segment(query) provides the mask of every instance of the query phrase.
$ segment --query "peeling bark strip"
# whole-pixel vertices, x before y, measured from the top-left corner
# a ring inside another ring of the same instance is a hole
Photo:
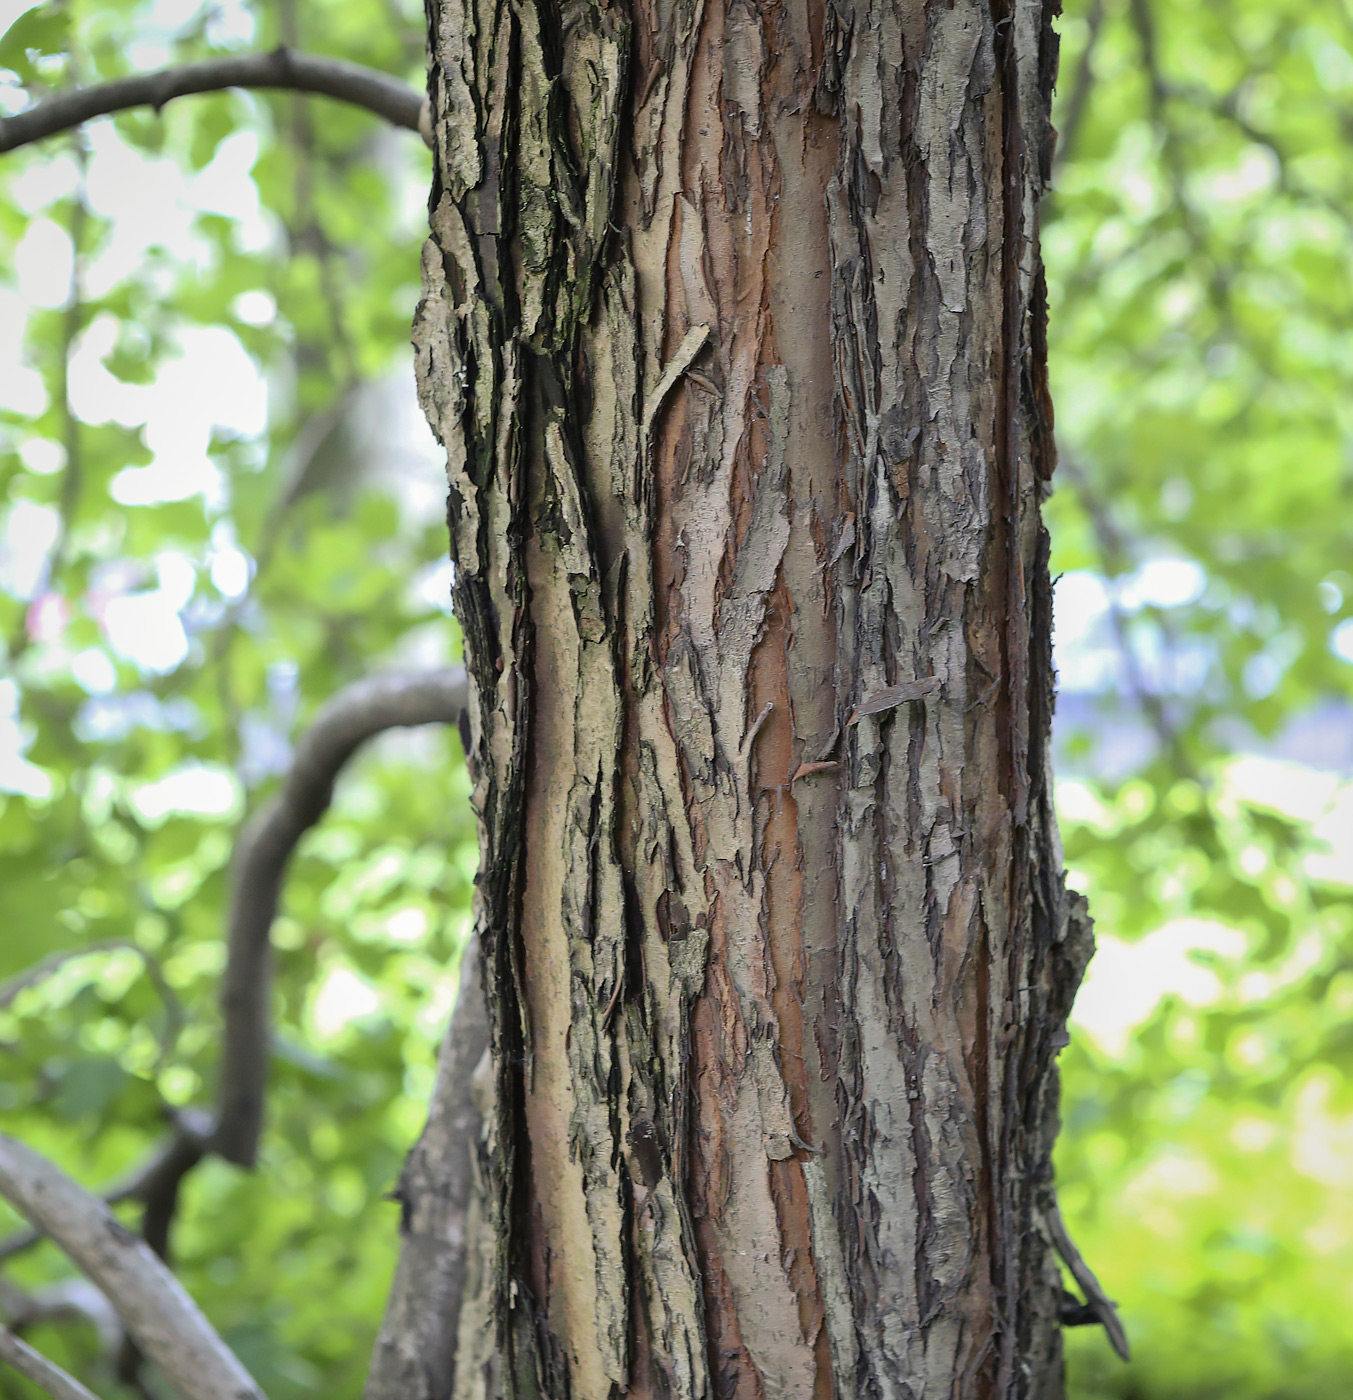
[[[1051,708],[1050,593],[1039,503],[1053,466],[1035,210],[1049,164],[1054,0],[608,0],[439,0],[430,13],[435,188],[416,336],[422,403],[447,450],[456,601],[471,676],[470,761],[482,841],[475,921],[484,945],[495,1081],[481,1152],[485,1251],[462,1317],[455,1396],[779,1400],[1060,1396],[1057,1270],[1047,1240],[1058,1048],[1089,945],[1088,924],[1064,891],[1045,761]]]

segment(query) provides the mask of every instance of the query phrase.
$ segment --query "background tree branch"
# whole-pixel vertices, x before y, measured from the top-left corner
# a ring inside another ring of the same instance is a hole
[[[100,1194],[109,1206],[126,1201],[139,1201],[144,1205],[146,1214],[146,1238],[163,1258],[165,1253],[159,1242],[160,1235],[151,1229],[151,1222],[167,1217],[163,1233],[165,1240],[182,1178],[205,1155],[214,1127],[214,1120],[202,1110],[186,1109],[173,1112],[173,1127],[170,1133],[128,1178]],[[22,1252],[41,1240],[44,1236],[40,1231],[26,1230],[17,1232],[0,1242],[0,1260]]]
[[[112,1305],[96,1285],[81,1275],[68,1276],[33,1291],[24,1290],[0,1274],[0,1321],[20,1335],[31,1327],[44,1324],[88,1326],[96,1333],[100,1356],[111,1363],[124,1339],[125,1331]]]
[[[269,1057],[269,936],[288,862],[302,835],[321,818],[331,800],[337,775],[362,743],[389,728],[458,721],[466,703],[467,683],[462,667],[424,673],[376,675],[351,685],[326,704],[300,740],[280,793],[246,825],[235,848],[224,989],[225,1025],[219,1120],[198,1109],[175,1113],[172,1132],[132,1176],[97,1199],[63,1178],[64,1187],[84,1197],[83,1209],[94,1225],[59,1203],[55,1212],[75,1234],[69,1241],[6,1186],[7,1146],[40,1183],[45,1162],[16,1143],[0,1143],[0,1190],[33,1220],[37,1230],[17,1233],[0,1244],[0,1258],[20,1252],[45,1236],[51,1237],[106,1291],[105,1277],[87,1262],[99,1236],[96,1209],[121,1247],[153,1251],[155,1266],[167,1272],[170,1233],[184,1177],[212,1151],[248,1166],[256,1157]],[[488,1028],[478,980],[478,948],[463,953],[460,993],[444,1046],[429,1120],[393,1194],[403,1207],[400,1277],[377,1355],[379,1377],[396,1385],[395,1395],[413,1375],[435,1379],[451,1373],[466,1260],[466,1216],[473,1185],[473,1161],[481,1117],[471,1091],[473,1073],[488,1043]],[[128,1329],[117,1367],[124,1381],[135,1376],[141,1351],[167,1369],[163,1358],[109,1292]],[[88,948],[54,956],[0,987],[0,998],[10,1000]],[[140,1200],[144,1245],[108,1213],[110,1203]],[[395,1315],[414,1320],[399,1346],[389,1340]],[[204,1392],[183,1392],[194,1400],[211,1400]],[[112,941],[98,948],[111,950],[130,945]]]
[[[96,1396],[77,1380],[6,1328],[0,1326],[0,1359],[31,1381],[55,1400],[97,1400]]]
[[[1104,15],[1104,0],[1092,0],[1086,19],[1087,35],[1071,83],[1068,99],[1063,107],[1059,128],[1059,138],[1055,152],[1055,168],[1060,168],[1071,160],[1076,149],[1088,101],[1093,84],[1095,54],[1101,32]]]
[[[0,122],[0,153],[76,127],[91,118],[148,105],[159,111],[167,102],[184,95],[217,91],[233,87],[285,89],[319,94],[365,108],[399,127],[426,133],[422,120],[424,96],[386,73],[341,60],[296,53],[282,46],[270,52],[212,59],[118,79],[94,86],[67,90]]]
[[[224,1036],[218,1120],[213,1149],[228,1160],[247,1166],[254,1164],[261,1127],[269,1057],[270,931],[287,862],[301,837],[322,815],[330,803],[336,775],[360,744],[387,728],[457,720],[466,702],[466,677],[462,667],[420,674],[389,674],[369,677],[346,688],[325,705],[299,744],[281,792],[246,825],[237,845],[233,865],[227,960],[222,989]]]
[[[154,1361],[185,1400],[264,1400],[263,1392],[218,1335],[167,1266],[99,1200],[41,1156],[8,1135],[0,1134],[0,1194],[57,1244],[104,1293],[140,1347]]]

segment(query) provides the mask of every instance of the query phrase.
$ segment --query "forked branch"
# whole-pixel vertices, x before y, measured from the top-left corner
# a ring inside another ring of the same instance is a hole
[[[300,740],[280,794],[247,825],[235,850],[227,969],[224,981],[225,1024],[220,1125],[200,1110],[177,1113],[170,1136],[132,1177],[99,1200],[19,1142],[0,1135],[0,1190],[36,1227],[0,1243],[0,1257],[19,1252],[44,1235],[54,1240],[109,1299],[136,1344],[164,1370],[187,1400],[263,1400],[261,1395],[162,1262],[183,1178],[211,1151],[250,1164],[256,1152],[269,1056],[268,980],[271,928],[285,871],[297,843],[328,807],[339,772],[361,744],[387,728],[459,721],[466,703],[467,683],[463,668],[420,673],[380,675],[352,684],[329,701]],[[461,1001],[444,1053],[433,1120],[396,1192],[406,1208],[406,1230],[419,1244],[400,1264],[406,1306],[420,1296],[436,1296],[449,1316],[421,1329],[412,1344],[418,1366],[428,1357],[447,1367],[463,1283],[465,1210],[479,1115],[469,1093],[472,1072],[487,1043],[487,1027],[476,981],[477,953],[466,949]],[[108,1203],[128,1199],[144,1202],[143,1241],[110,1214]],[[62,1400],[88,1400],[88,1392],[60,1389],[60,1380],[46,1372],[47,1380],[29,1376]],[[46,963],[11,987],[15,994],[54,968]]]
[[[127,1330],[185,1400],[264,1400],[263,1393],[165,1264],[99,1200],[41,1156],[9,1136],[0,1133],[0,1194],[59,1246],[110,1301]]]

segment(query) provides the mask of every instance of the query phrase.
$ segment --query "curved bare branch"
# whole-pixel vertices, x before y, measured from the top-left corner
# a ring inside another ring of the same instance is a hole
[[[218,1118],[212,1149],[237,1165],[253,1166],[261,1129],[269,1055],[270,931],[284,874],[297,841],[327,810],[337,773],[360,744],[387,728],[457,721],[466,703],[466,678],[463,668],[424,673],[376,675],[351,685],[328,702],[299,743],[281,792],[246,825],[237,845],[232,868],[233,897],[229,921],[227,963],[222,989],[224,1034]]]
[[[185,1400],[264,1400],[263,1392],[218,1335],[179,1282],[149,1247],[113,1216],[107,1205],[15,1138],[0,1133],[0,1194],[54,1241],[104,1293],[135,1340]]]
[[[280,794],[247,824],[235,849],[224,994],[225,1030],[219,1120],[198,1111],[176,1115],[173,1133],[132,1177],[108,1193],[107,1201],[137,1199],[145,1203],[144,1241],[136,1238],[96,1199],[16,1142],[0,1135],[0,1191],[61,1247],[109,1296],[135,1342],[174,1379],[162,1339],[151,1338],[138,1324],[144,1316],[160,1319],[161,1331],[176,1324],[176,1310],[155,1299],[148,1313],[144,1292],[167,1281],[190,1309],[194,1307],[158,1257],[165,1252],[182,1178],[210,1151],[249,1165],[256,1154],[268,1063],[269,936],[287,863],[300,838],[327,810],[339,771],[363,742],[388,728],[457,721],[467,701],[466,673],[460,668],[427,673],[382,675],[355,683],[326,704],[301,740]],[[479,1111],[470,1093],[472,1073],[487,1043],[487,1024],[478,985],[476,952],[466,949],[456,1017],[449,1029],[428,1127],[409,1160],[396,1194],[405,1208],[405,1249],[401,1267],[403,1305],[421,1312],[414,1365],[451,1366],[465,1264],[465,1214],[469,1200]],[[44,1179],[56,1184],[45,1215],[25,1203],[39,1200]],[[0,1253],[17,1253],[37,1237],[24,1234],[0,1244]],[[388,1353],[384,1373],[400,1373],[411,1357]],[[178,1386],[190,1400],[218,1400],[215,1392]],[[229,1400],[260,1400],[256,1387],[232,1391]],[[118,1268],[136,1280],[112,1282]],[[427,1302],[437,1299],[436,1317],[430,1317]],[[114,1254],[114,1266],[98,1254]]]
[[[28,109],[0,121],[0,153],[73,128],[95,117],[146,105],[159,111],[167,102],[184,95],[217,91],[233,87],[285,89],[319,94],[365,108],[397,126],[423,133],[426,141],[428,128],[423,118],[424,96],[389,74],[340,60],[293,52],[283,47],[268,53],[243,54],[198,62],[118,79],[102,84],[60,92]]]

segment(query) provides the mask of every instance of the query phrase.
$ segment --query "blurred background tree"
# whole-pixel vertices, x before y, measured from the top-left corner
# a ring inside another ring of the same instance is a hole
[[[1133,1333],[1134,1362],[1121,1368],[1097,1328],[1070,1334],[1072,1396],[1194,1400],[1343,1394],[1353,1383],[1353,1093],[1353,363],[1353,21],[1343,0],[1074,0],[1064,21],[1056,193],[1043,213],[1061,463],[1051,514],[1058,585],[1059,794],[1068,861],[1097,918],[1100,942],[1066,1055],[1062,1209]],[[274,791],[298,735],[333,692],[380,668],[442,665],[455,656],[439,460],[414,403],[408,344],[430,163],[418,139],[324,98],[233,91],[126,114],[0,158],[0,640],[0,1109],[10,1130],[89,1183],[116,1183],[162,1140],[164,1109],[209,1102],[216,1070],[228,859],[241,821]],[[384,1198],[420,1125],[465,926],[476,854],[456,738],[428,728],[380,739],[345,776],[333,809],[293,862],[277,927],[279,1036],[261,1169],[252,1175],[210,1159],[187,1179],[174,1237],[175,1268],[271,1396],[358,1395],[393,1267],[397,1207]],[[280,44],[359,61],[421,85],[422,13],[402,0],[64,0],[32,6],[0,6],[0,111],[65,85]],[[135,1393],[109,1375],[100,1316],[50,1246],[24,1246],[17,1219],[0,1215],[0,1304],[46,1300],[31,1340],[114,1398]]]
[[[1353,251],[1353,14],[1343,2],[1086,0],[1066,15],[1059,99],[1060,163],[1044,226],[1051,292],[1051,358],[1062,461],[1052,509],[1060,681],[1059,804],[1072,880],[1089,894],[1101,942],[1066,1055],[1065,1124],[1059,1159],[1063,1207],[1121,1303],[1135,1342],[1133,1365],[1117,1370],[1097,1337],[1072,1334],[1071,1393],[1077,1397],[1276,1397],[1345,1394],[1353,1387],[1353,1097],[1349,1090],[1353,988],[1353,288],[1346,271]]]

